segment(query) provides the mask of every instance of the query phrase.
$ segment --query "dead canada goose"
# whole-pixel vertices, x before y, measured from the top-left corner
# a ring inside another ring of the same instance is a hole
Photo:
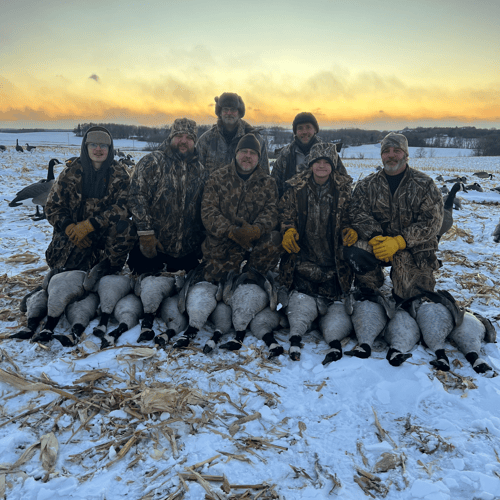
[[[441,237],[445,233],[450,230],[453,224],[453,214],[454,204],[456,200],[455,196],[458,191],[462,191],[467,192],[465,188],[463,183],[456,182],[450,191],[450,192],[444,201],[444,207],[443,222],[440,230],[438,234],[438,242]]]
[[[54,169],[54,164],[60,164],[59,160],[55,159],[51,159],[48,166],[47,178],[43,179],[24,188],[16,194],[16,197],[9,204],[10,207],[15,207],[21,205],[23,200],[31,200],[33,204],[37,205],[36,212],[32,217],[36,220],[40,220],[45,218],[45,214],[40,214],[38,207],[38,205],[44,207],[53,184],[55,182]]]
[[[26,147],[27,151],[31,151],[30,152],[35,149],[36,149],[36,146],[31,146],[27,143],[26,142]]]
[[[476,172],[472,174],[477,177],[485,179],[487,178],[491,179],[493,178],[493,174],[483,171],[479,171],[481,172]]]
[[[20,152],[24,152],[23,148],[18,144],[18,139],[16,139],[16,151]]]
[[[474,190],[479,192],[483,192],[483,189],[478,182],[473,183],[473,184],[465,186],[465,189],[468,191]]]

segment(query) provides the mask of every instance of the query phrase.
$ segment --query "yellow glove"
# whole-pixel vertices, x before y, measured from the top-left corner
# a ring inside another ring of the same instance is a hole
[[[380,235],[371,239],[369,243],[373,248],[373,252],[376,258],[385,262],[389,262],[393,256],[398,250],[402,250],[406,248],[406,243],[403,237],[399,235],[395,237],[382,236]]]
[[[80,248],[81,242],[86,238],[88,234],[94,231],[93,227],[89,220],[85,220],[76,224],[70,224],[66,229],[66,233],[71,241]]]
[[[350,228],[346,228],[342,230],[343,245],[349,247],[353,245],[357,242],[358,238],[358,234],[357,233],[354,229]]]
[[[140,235],[139,240],[140,250],[143,255],[148,258],[153,258],[157,256],[157,248],[162,252],[165,250],[161,244],[156,238],[155,234],[149,234],[147,235]]]
[[[296,242],[300,239],[297,230],[294,228],[289,228],[285,233],[283,237],[282,244],[283,248],[289,253],[298,253],[300,250],[300,248]]]

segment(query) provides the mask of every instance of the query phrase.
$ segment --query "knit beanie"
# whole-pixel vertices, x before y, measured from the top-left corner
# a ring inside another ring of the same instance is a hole
[[[187,118],[179,118],[174,121],[170,130],[169,139],[171,140],[175,135],[182,134],[186,134],[190,137],[196,142],[197,138],[197,126],[196,122]]]
[[[238,109],[239,115],[241,119],[245,114],[245,107],[244,103],[242,99],[238,94],[226,92],[217,97],[217,95],[214,99],[216,103],[215,108],[215,112],[216,116],[220,117],[223,107],[229,107]]]
[[[260,155],[261,151],[261,147],[259,142],[254,134],[248,133],[241,138],[237,145],[236,153],[242,149],[251,149],[255,151]]]
[[[313,114],[308,112],[302,112],[298,114],[295,117],[292,125],[293,127],[293,132],[295,136],[297,129],[298,124],[311,123],[315,129],[317,134],[319,131],[319,126],[317,121]]]
[[[407,157],[409,156],[408,143],[407,139],[404,135],[392,132],[384,137],[381,143],[381,155],[384,151],[384,150],[390,147],[403,149],[402,150],[406,153]]]
[[[336,145],[331,143],[318,143],[313,145],[310,151],[309,156],[309,162],[308,166],[309,168],[316,162],[321,159],[325,159],[329,162],[333,169],[335,169],[338,162],[338,154],[336,149]]]
[[[86,144],[92,143],[101,144],[105,144],[109,146],[111,145],[111,138],[109,134],[103,130],[92,130],[87,133],[86,140]]]

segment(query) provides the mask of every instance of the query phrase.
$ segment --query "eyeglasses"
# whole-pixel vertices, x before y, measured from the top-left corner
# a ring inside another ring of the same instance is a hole
[[[101,149],[109,149],[109,145],[108,144],[92,143],[87,143],[87,146],[91,148],[92,149],[97,149],[98,147]]]

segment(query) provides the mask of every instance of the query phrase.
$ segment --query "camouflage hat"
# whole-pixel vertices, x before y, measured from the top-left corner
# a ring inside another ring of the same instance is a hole
[[[182,134],[186,134],[190,137],[195,141],[197,140],[197,127],[196,122],[187,118],[180,118],[175,120],[171,127],[170,132],[169,139],[171,140],[175,135]]]
[[[242,99],[238,94],[226,92],[217,97],[217,95],[214,99],[216,103],[215,108],[215,112],[216,116],[220,117],[223,107],[229,107],[238,109],[239,115],[241,119],[245,114],[245,107],[244,103]]]
[[[331,164],[332,168],[336,167],[338,160],[338,155],[337,150],[335,144],[327,143],[317,143],[312,146],[309,155],[309,167],[311,167],[314,163],[320,159],[324,158]]]
[[[319,131],[319,126],[317,121],[313,114],[308,112],[302,112],[298,114],[297,114],[294,120],[292,125],[293,129],[293,133],[296,134],[297,130],[297,126],[300,124],[309,123],[311,123],[315,129],[317,134]]]
[[[111,138],[109,134],[103,130],[93,130],[88,132],[85,140],[86,144],[93,143],[111,145]]]
[[[242,149],[251,149],[255,151],[260,155],[261,151],[261,147],[259,142],[253,133],[248,133],[241,138],[237,145],[236,153]]]
[[[384,150],[390,147],[402,149],[409,157],[408,143],[407,139],[404,135],[392,132],[384,137],[381,143],[381,155],[384,151]]]

